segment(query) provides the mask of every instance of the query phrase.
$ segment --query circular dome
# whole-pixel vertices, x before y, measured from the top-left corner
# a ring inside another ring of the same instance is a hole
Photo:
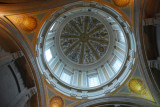
[[[101,5],[95,2],[76,2],[65,6],[63,8],[53,13],[51,17],[47,20],[41,29],[39,35],[39,39],[37,45],[37,60],[40,70],[45,77],[48,82],[55,87],[55,89],[59,91],[68,96],[73,96],[79,99],[86,98],[92,99],[103,96],[108,93],[112,92],[120,85],[126,80],[131,71],[130,69],[134,63],[135,44],[134,38],[130,30],[130,28],[127,22],[123,20],[120,14],[106,5]]]

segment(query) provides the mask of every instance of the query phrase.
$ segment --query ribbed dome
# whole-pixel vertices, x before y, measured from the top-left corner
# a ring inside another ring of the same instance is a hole
[[[79,99],[86,98],[92,99],[98,97],[103,96],[107,93],[111,92],[126,80],[128,76],[131,71],[130,68],[134,62],[134,53],[135,51],[134,38],[133,38],[128,25],[121,17],[118,12],[109,7],[105,5],[101,5],[95,2],[77,2],[64,6],[63,8],[55,12],[45,23],[41,29],[41,31],[39,34],[39,41],[37,44],[37,51],[38,55],[37,60],[40,68],[47,81],[52,85],[59,91],[68,96],[74,96]]]

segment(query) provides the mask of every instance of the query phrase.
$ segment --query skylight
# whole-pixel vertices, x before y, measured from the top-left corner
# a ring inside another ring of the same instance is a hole
[[[52,57],[52,55],[50,50],[49,48],[46,52],[45,50],[45,54],[47,61],[50,61]]]

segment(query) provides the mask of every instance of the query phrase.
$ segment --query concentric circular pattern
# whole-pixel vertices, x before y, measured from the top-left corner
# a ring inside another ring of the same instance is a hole
[[[61,34],[61,47],[65,55],[72,61],[77,63],[78,64],[89,64],[93,63],[102,58],[105,54],[107,50],[108,46],[108,33],[104,25],[97,19],[93,17],[89,16],[80,16],[68,21],[70,22],[66,24]]]
[[[129,6],[129,5],[131,1],[132,0],[112,0],[115,5],[119,7],[124,8],[128,6]]]
[[[135,56],[136,48],[134,36],[130,29],[130,27],[117,11],[105,5],[102,5],[96,2],[84,2],[82,1],[71,4],[65,6],[61,9],[52,14],[50,18],[46,20],[45,23],[40,31],[37,45],[36,50],[38,54],[37,59],[38,65],[42,74],[51,85],[55,87],[56,90],[61,92],[65,95],[74,97],[80,99],[93,99],[104,96],[109,93],[111,93],[122,84],[128,77],[128,76],[132,71],[132,67],[135,62]]]
[[[140,78],[132,78],[129,82],[128,84],[129,88],[132,93],[141,95],[148,96],[148,95],[143,82]]]

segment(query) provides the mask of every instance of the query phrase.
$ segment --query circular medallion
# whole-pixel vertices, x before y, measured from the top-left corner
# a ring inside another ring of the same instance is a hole
[[[136,94],[143,95],[147,96],[148,95],[143,82],[140,78],[133,78],[129,81],[128,85],[131,92]]]
[[[50,103],[50,107],[64,107],[64,103],[63,99],[59,96],[55,96],[51,98]]]
[[[18,25],[25,31],[28,32],[32,32],[37,28],[38,24],[38,18],[33,16],[20,16],[18,17],[13,17],[13,18]]]

